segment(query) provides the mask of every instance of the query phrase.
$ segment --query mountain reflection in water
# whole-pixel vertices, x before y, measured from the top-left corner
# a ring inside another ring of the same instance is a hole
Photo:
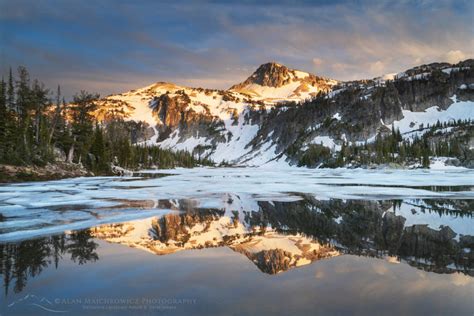
[[[274,274],[323,259],[346,254],[379,258],[394,262],[402,262],[418,269],[438,273],[460,273],[474,277],[474,233],[466,233],[465,226],[471,227],[473,204],[472,200],[413,200],[373,201],[351,200],[318,200],[306,195],[302,200],[291,202],[258,201],[258,210],[235,210],[230,212],[222,209],[199,208],[193,200],[164,200],[159,202],[159,207],[180,210],[179,214],[171,214],[123,223],[104,225],[85,230],[15,243],[0,244],[0,272],[3,276],[6,294],[11,286],[15,292],[21,292],[25,286],[29,277],[36,277],[44,268],[54,264],[57,268],[60,261],[68,255],[76,264],[85,264],[99,260],[95,238],[140,249],[159,255],[164,255],[187,249],[199,249],[213,247],[227,247],[246,256],[264,273]],[[430,221],[426,218],[434,218],[445,224],[439,225]]]

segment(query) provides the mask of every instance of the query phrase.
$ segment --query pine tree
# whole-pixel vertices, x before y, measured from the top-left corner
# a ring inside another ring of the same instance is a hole
[[[0,84],[0,161],[3,161],[5,159],[7,147],[6,149],[6,136],[7,126],[6,128],[7,120],[7,115],[6,92],[6,85],[4,80],[2,77],[2,80]]]
[[[8,85],[6,93],[6,100],[7,108],[10,110],[17,110],[15,104],[15,97],[14,80],[11,67],[10,66],[9,72]]]
[[[54,115],[52,120],[52,124],[49,132],[48,141],[48,146],[50,145],[53,139],[53,137],[55,133],[59,133],[58,128],[61,124],[60,123],[62,117],[61,96],[61,90],[60,85],[58,85],[56,94],[55,105],[55,110]]]
[[[21,66],[18,69],[18,75],[19,77],[17,82],[16,99],[16,106],[17,112],[21,117],[23,119],[29,115],[29,111],[31,107],[31,98],[30,81],[29,74],[25,67]]]
[[[43,113],[46,108],[50,103],[48,96],[49,90],[44,87],[39,81],[35,80],[33,84],[32,91],[31,90],[32,97],[32,101],[34,112],[34,126],[35,142],[38,147],[40,144],[40,140],[42,132],[41,127],[44,118]],[[45,143],[40,145],[46,145]]]
[[[94,172],[99,173],[105,174],[109,172],[108,163],[108,159],[104,140],[103,131],[97,123],[96,124],[94,135],[94,139],[91,146],[90,152],[93,156],[92,159],[93,159],[91,168]]]
[[[422,164],[423,168],[429,168],[430,164],[429,151],[427,148],[424,148],[423,151],[422,160]]]
[[[462,152],[459,142],[457,139],[452,139],[449,144],[450,146],[449,156],[456,157],[457,157],[461,156]]]
[[[84,162],[85,166],[101,174],[109,173],[111,159],[117,157],[118,164],[123,167],[130,168],[148,167],[155,165],[164,168],[179,166],[188,167],[194,166],[199,162],[189,153],[184,151],[174,152],[156,147],[138,146],[131,143],[131,131],[138,128],[131,123],[114,118],[100,126],[95,118],[96,104],[99,95],[82,91],[74,97],[73,103],[68,106],[63,98],[61,103],[61,88],[58,86],[53,110],[48,107],[52,106],[48,91],[39,81],[35,80],[30,85],[30,77],[25,67],[19,67],[16,81],[10,69],[8,81],[2,80],[0,84],[0,163],[31,165],[41,165],[53,159],[53,149],[57,147],[67,153],[68,161]],[[201,164],[212,165],[210,160],[199,158]],[[341,153],[350,156],[352,150],[348,148]],[[325,153],[319,150],[317,156],[325,155],[330,157],[330,152]],[[200,148],[199,156],[206,148]]]
[[[10,89],[2,77],[0,88],[0,157],[0,161],[7,163],[14,164],[18,162],[18,157],[17,153],[15,149],[15,145],[17,134],[16,118],[15,118],[13,110],[9,106],[8,100],[9,98],[8,94]],[[11,73],[10,76],[11,79]]]
[[[97,107],[95,103],[100,96],[97,94],[92,94],[85,91],[82,91],[73,97],[73,104],[70,109],[72,118],[72,132],[74,141],[70,149],[69,156],[69,160],[73,159],[75,148],[77,148],[77,160],[80,164],[82,160],[86,156],[91,142],[92,141],[91,137],[93,130],[93,126],[94,118],[92,113]]]
[[[399,149],[399,154],[400,162],[401,162],[405,161],[406,155],[406,151],[405,146],[406,145],[402,144]]]
[[[31,122],[30,112],[32,105],[32,95],[30,87],[30,81],[28,72],[25,67],[21,66],[18,69],[18,76],[16,92],[16,111],[19,119],[18,122],[18,137],[17,142],[18,154],[21,159],[28,163],[31,162],[32,155],[31,148],[33,137]]]
[[[343,167],[345,162],[346,152],[346,144],[344,141],[341,147],[341,151],[340,149],[336,162],[336,166],[339,167]]]

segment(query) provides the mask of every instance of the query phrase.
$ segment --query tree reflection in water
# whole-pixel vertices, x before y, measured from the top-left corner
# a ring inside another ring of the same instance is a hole
[[[99,257],[96,251],[98,245],[93,239],[88,229],[67,234],[57,235],[14,243],[0,244],[0,272],[3,276],[5,295],[7,294],[14,281],[13,291],[17,293],[21,292],[26,287],[27,279],[39,275],[45,269],[52,264],[57,268],[60,260],[66,255],[70,255],[71,260],[81,265],[90,262],[98,261]]]
[[[436,273],[461,273],[474,277],[474,234],[461,235],[456,226],[451,226],[454,218],[466,225],[472,222],[472,214],[474,207],[472,200],[399,200],[385,201],[363,200],[319,200],[313,197],[303,195],[299,201],[287,202],[258,201],[257,210],[228,208],[224,209],[200,208],[198,204],[185,200],[172,201],[181,213],[123,223],[108,224],[86,230],[14,243],[0,245],[0,272],[3,276],[6,296],[11,286],[17,294],[24,289],[28,278],[36,276],[52,264],[57,268],[60,260],[68,258],[80,265],[99,260],[95,238],[148,251],[158,255],[166,255],[180,250],[216,247],[227,247],[246,256],[264,273],[275,274],[305,264],[339,255],[346,254],[402,261],[415,268]],[[159,206],[170,209],[170,200],[162,200]],[[434,217],[440,225],[427,222]],[[430,213],[435,216],[422,216]]]

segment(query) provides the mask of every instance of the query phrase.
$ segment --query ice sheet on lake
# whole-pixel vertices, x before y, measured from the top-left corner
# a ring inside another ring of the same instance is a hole
[[[258,211],[258,201],[293,201],[301,199],[303,195],[310,195],[318,199],[375,199],[379,200],[394,199],[474,199],[474,172],[470,170],[387,170],[312,169],[292,168],[274,169],[273,168],[203,168],[143,171],[149,175],[166,174],[166,177],[101,177],[68,179],[56,181],[4,185],[0,187],[0,241],[22,238],[74,229],[90,227],[102,223],[108,223],[146,217],[165,213],[171,210],[159,206],[159,201],[174,199],[194,200],[197,206],[221,208],[229,212]],[[455,190],[429,190],[432,186],[451,187],[459,187]]]

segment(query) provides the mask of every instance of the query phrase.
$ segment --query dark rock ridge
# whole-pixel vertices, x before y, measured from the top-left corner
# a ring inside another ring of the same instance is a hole
[[[290,79],[289,74],[290,71],[287,67],[279,65],[275,63],[271,62],[271,63],[262,64],[252,75],[243,82],[239,84],[233,86],[229,89],[237,89],[245,86],[249,84],[258,84],[263,86],[274,87],[280,87],[284,85],[289,83]]]
[[[252,146],[258,148],[267,142],[267,136],[272,134],[272,139],[277,145],[277,152],[282,153],[287,152],[291,145],[301,148],[304,143],[317,136],[329,136],[341,143],[344,139],[348,141],[364,141],[380,132],[391,132],[385,126],[403,118],[402,110],[423,111],[429,107],[436,106],[446,109],[453,103],[452,96],[456,95],[458,100],[474,100],[474,60],[470,59],[450,67],[458,69],[447,73],[435,68],[428,66],[423,67],[424,70],[431,69],[429,73],[423,77],[410,79],[405,76],[379,85],[375,79],[362,84],[351,82],[343,83],[332,89],[341,91],[335,95],[321,96],[297,106],[290,106],[283,111],[276,109],[269,113],[261,112],[261,125],[256,137],[252,141]],[[337,112],[341,116],[340,120],[332,118]],[[415,69],[406,71],[406,73],[415,73],[420,70]],[[461,89],[462,84],[467,88]]]
[[[153,113],[158,118],[161,123],[157,125],[158,135],[158,141],[162,141],[169,137],[172,132],[179,129],[182,137],[202,135],[213,138],[218,141],[224,141],[226,140],[214,132],[223,123],[219,119],[211,114],[209,107],[203,104],[204,111],[199,113],[190,107],[190,97],[183,89],[172,95],[168,93],[152,98],[151,105],[153,109]],[[229,100],[234,98],[230,93],[223,93],[223,99]]]
[[[328,91],[330,87],[328,84],[328,79],[316,76],[308,73],[305,78],[298,78],[296,70],[290,69],[283,65],[273,62],[263,64],[249,77],[243,82],[235,85],[230,88],[230,90],[240,90],[251,84],[257,84],[262,86],[279,88],[294,81],[300,81],[309,83],[315,85],[321,86],[322,90]]]

